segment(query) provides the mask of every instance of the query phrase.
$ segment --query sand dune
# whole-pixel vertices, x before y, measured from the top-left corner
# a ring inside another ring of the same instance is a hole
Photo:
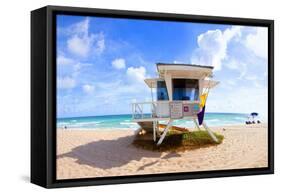
[[[68,179],[94,177],[115,176],[143,174],[161,173],[182,172],[231,169],[267,167],[267,147],[267,125],[263,124],[256,125],[241,125],[220,127],[212,128],[213,130],[223,134],[225,138],[223,143],[217,146],[181,152],[154,152],[136,148],[131,143],[134,138],[134,131],[130,130],[125,130],[105,131],[68,129],[66,130],[57,129],[57,179]]]

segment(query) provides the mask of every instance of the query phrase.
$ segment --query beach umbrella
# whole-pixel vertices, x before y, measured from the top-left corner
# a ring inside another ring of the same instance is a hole
[[[251,115],[253,119],[257,116],[258,116],[258,113],[256,112],[252,112]]]
[[[253,112],[252,111],[251,116],[258,116],[258,113],[257,112]]]

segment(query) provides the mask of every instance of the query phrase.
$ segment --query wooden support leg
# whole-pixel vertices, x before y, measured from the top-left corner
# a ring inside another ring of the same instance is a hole
[[[156,130],[156,138],[157,136],[161,136],[161,134],[159,128],[159,122],[157,120],[156,124],[157,122],[156,127],[157,125]]]
[[[157,145],[160,145],[164,139],[173,121],[174,120],[170,119],[165,129],[164,130],[163,134],[161,135],[159,141],[158,140]]]
[[[153,121],[153,140],[155,143],[156,139],[156,123],[157,122]]]
[[[218,142],[218,140],[216,136],[214,134],[203,121],[203,124],[202,124],[212,139],[216,142]]]
[[[197,129],[197,130],[201,131],[201,130],[197,121],[194,117],[193,120]]]

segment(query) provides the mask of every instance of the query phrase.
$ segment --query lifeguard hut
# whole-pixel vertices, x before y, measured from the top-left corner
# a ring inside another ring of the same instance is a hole
[[[158,133],[160,137],[156,145],[160,145],[164,139],[168,131],[172,126],[174,120],[184,119],[193,121],[198,131],[202,125],[214,141],[218,141],[216,137],[203,120],[204,120],[205,106],[206,101],[209,91],[209,89],[214,87],[220,82],[212,80],[213,74],[213,66],[205,66],[189,64],[180,64],[156,63],[158,75],[158,77],[146,79],[144,81],[151,90],[151,96],[152,100],[149,102],[140,102],[132,103],[132,120],[140,125],[142,129],[148,132],[153,132],[153,140],[156,141],[156,136]],[[159,121],[166,121],[165,130],[159,131]],[[156,99],[154,99],[153,90],[156,90]]]

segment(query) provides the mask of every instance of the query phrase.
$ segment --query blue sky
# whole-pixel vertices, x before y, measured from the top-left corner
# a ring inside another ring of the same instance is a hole
[[[253,27],[173,22],[93,17],[58,15],[57,20],[57,117],[69,117],[99,115],[126,114],[131,113],[130,102],[141,101],[150,101],[150,91],[144,83],[143,79],[157,76],[155,63],[159,62],[178,63],[188,63],[214,66],[214,79],[220,81],[219,86],[212,90],[209,96],[207,107],[207,112],[228,112],[247,113],[255,111],[259,112],[266,118],[267,102],[267,28]]]

